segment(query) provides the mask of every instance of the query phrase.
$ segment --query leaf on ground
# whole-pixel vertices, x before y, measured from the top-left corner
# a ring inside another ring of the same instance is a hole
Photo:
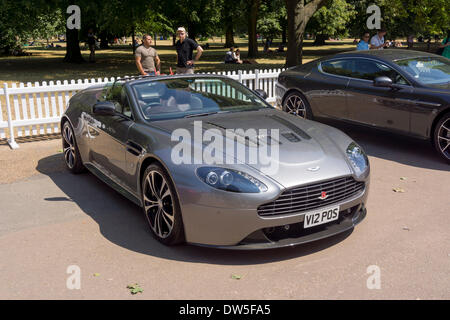
[[[231,277],[232,279],[239,280],[243,277],[240,275],[233,274]]]
[[[400,180],[407,180],[407,178],[405,177],[400,177]]]
[[[128,285],[127,287],[130,291],[130,293],[134,295],[135,294],[144,292],[143,291],[143,289],[139,286],[140,285],[136,283],[134,284]]]
[[[63,153],[63,150],[62,149],[58,149],[57,152],[59,153]]]
[[[406,191],[404,189],[400,188],[393,188],[393,191],[397,193],[403,193]]]
[[[94,273],[93,276],[96,277],[100,276],[100,273]]]
[[[404,226],[402,229],[408,231],[410,231],[409,227]]]

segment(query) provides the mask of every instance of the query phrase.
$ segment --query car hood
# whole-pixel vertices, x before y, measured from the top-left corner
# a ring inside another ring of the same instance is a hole
[[[228,156],[232,155],[225,145],[231,140],[226,138],[226,130],[244,129],[242,130],[254,129],[258,135],[250,136],[246,139],[237,139],[240,147],[246,151],[247,156],[256,150],[270,157],[269,163],[263,163],[258,155],[258,161],[245,160],[236,156],[238,146],[234,152],[236,163],[244,164],[257,170],[262,174],[271,178],[286,188],[302,184],[353,174],[344,153],[346,147],[351,142],[350,138],[338,130],[319,123],[299,118],[277,110],[269,109],[265,110],[219,114],[200,117],[153,122],[152,125],[170,133],[178,129],[186,129],[194,138],[195,134],[195,127],[201,125],[201,131],[212,129],[219,133],[218,140],[222,140],[218,151]],[[210,144],[210,142],[192,141],[196,148]],[[278,156],[268,155],[267,150],[276,151],[275,143],[278,147]],[[237,136],[243,137],[242,131],[235,131]],[[271,138],[264,138],[265,133]]]

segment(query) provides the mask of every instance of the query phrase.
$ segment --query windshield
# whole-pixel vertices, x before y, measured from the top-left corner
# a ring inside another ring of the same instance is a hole
[[[146,119],[153,120],[162,120],[186,117],[194,117],[216,113],[248,111],[271,107],[264,100],[244,86],[234,80],[225,78],[208,78],[204,77],[198,78],[184,77],[182,78],[169,78],[162,80],[155,81],[141,82],[134,84],[132,86],[140,107]]]
[[[438,86],[444,85],[450,83],[450,60],[445,58],[437,57],[425,57],[419,58],[406,59],[395,61],[396,64],[400,66],[402,70],[406,72],[419,82],[425,85]]]

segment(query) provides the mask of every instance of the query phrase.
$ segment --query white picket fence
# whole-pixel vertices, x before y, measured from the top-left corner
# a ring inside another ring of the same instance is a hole
[[[105,78],[64,81],[49,82],[21,83],[17,86],[14,82],[10,87],[5,83],[2,89],[0,87],[0,140],[7,140],[12,149],[18,148],[15,137],[30,137],[48,134],[58,133],[60,129],[59,126],[60,119],[70,98],[77,92],[95,84],[104,84],[115,81],[114,77],[109,78]],[[242,83],[251,89],[263,89],[268,95],[267,102],[275,102],[275,84],[279,74],[283,69],[270,70],[241,71],[207,73],[225,75]]]

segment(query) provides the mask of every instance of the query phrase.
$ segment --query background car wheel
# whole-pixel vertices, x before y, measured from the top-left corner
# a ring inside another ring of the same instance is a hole
[[[62,132],[61,130],[62,138],[62,143],[64,160],[67,167],[71,172],[77,174],[85,171],[85,168],[82,162],[78,147],[75,138],[73,130],[69,122],[67,120],[63,125]]]
[[[450,164],[450,112],[447,113],[440,119],[435,128],[434,135],[434,144],[437,150],[442,157]]]
[[[313,118],[311,109],[309,104],[305,97],[299,92],[295,91],[290,93],[284,100],[282,108],[285,112],[307,119],[311,119]]]
[[[181,243],[185,241],[184,232],[179,201],[172,182],[170,178],[163,168],[157,164],[151,164],[144,172],[142,183],[142,198],[144,214],[154,237],[159,241],[167,245],[173,245]]]

